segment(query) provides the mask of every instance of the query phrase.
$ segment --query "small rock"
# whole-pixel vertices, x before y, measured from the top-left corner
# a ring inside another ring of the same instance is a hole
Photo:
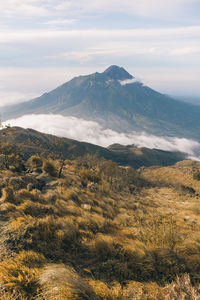
[[[88,211],[92,210],[91,209],[91,205],[87,204],[83,204],[82,207],[84,209]]]

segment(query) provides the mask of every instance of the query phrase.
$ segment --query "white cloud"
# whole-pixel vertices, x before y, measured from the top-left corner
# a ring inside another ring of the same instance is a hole
[[[64,19],[61,18],[57,19],[53,19],[49,21],[43,22],[42,24],[54,26],[55,25],[72,25],[76,23],[78,21],[75,19]]]
[[[13,126],[18,126],[26,128],[32,128],[41,132],[53,134],[59,136],[70,138],[81,141],[88,142],[102,146],[106,147],[114,143],[119,143],[123,145],[128,145],[133,144],[137,146],[151,148],[166,150],[171,151],[179,151],[184,152],[191,156],[196,157],[195,153],[200,151],[200,143],[195,141],[183,138],[171,137],[160,137],[148,134],[144,132],[140,133],[134,132],[127,134],[123,133],[119,133],[109,129],[103,129],[98,123],[91,121],[87,121],[79,118],[73,117],[66,117],[59,115],[48,114],[50,115],[26,115],[16,119],[6,121],[4,124],[10,124]]]
[[[46,5],[39,0],[5,0],[7,1],[1,0],[0,3],[0,15],[2,15],[6,17],[11,17],[14,15],[24,15],[24,14],[32,16],[39,16],[39,17],[43,16],[47,16],[49,15],[49,11]]]
[[[61,65],[69,63],[83,63],[95,61],[93,65],[101,64],[101,61],[107,62],[112,65],[113,60],[121,62],[123,60],[129,59],[129,61],[133,61],[134,56],[143,56],[147,63],[152,61],[158,65],[165,64],[167,58],[174,66],[173,56],[182,53],[188,53],[187,60],[191,59],[194,52],[198,54],[200,47],[200,26],[195,26],[191,27],[185,27],[160,29],[156,28],[146,29],[114,30],[48,30],[0,31],[0,44],[2,44],[0,63],[4,65],[23,64],[29,67],[34,66],[38,66],[48,64]],[[145,60],[141,58],[141,67]],[[136,64],[140,63],[136,57]],[[184,60],[183,64],[188,62]]]
[[[177,16],[185,10],[195,1],[193,0],[142,0],[108,0],[110,1],[104,0],[92,0],[94,1],[86,0],[85,1],[79,0],[75,1],[71,0],[69,1],[62,1],[56,6],[56,10],[73,14],[80,14],[103,13],[113,13],[120,12],[128,14],[143,16],[160,17],[162,12],[162,18],[176,15]]]
[[[70,61],[74,61],[78,62],[83,63],[90,61],[101,56],[120,56],[120,57],[137,55],[144,54],[151,54],[155,53],[156,49],[154,48],[149,48],[149,46],[138,47],[138,45],[134,43],[131,43],[131,47],[127,47],[129,46],[126,44],[130,44],[125,42],[123,46],[123,41],[119,47],[116,47],[115,43],[113,42],[112,44],[106,43],[108,44],[104,47],[100,46],[95,48],[96,47],[92,47],[89,49],[84,49],[81,51],[71,51],[62,53],[54,57],[56,58],[60,57]]]
[[[93,14],[112,13],[123,13],[142,16],[149,16],[167,18],[165,17],[177,16],[185,11],[188,7],[188,5],[193,5],[194,0],[130,0],[108,0],[110,1],[104,0],[92,0],[75,0],[44,0],[46,1],[38,0],[0,0],[0,13],[1,15],[10,17],[16,15],[21,15],[25,13],[30,15],[39,16],[55,15],[74,16],[81,16]]]
[[[184,47],[182,48],[176,48],[171,50],[170,53],[172,55],[176,55],[178,56],[182,55],[195,54],[200,54],[200,47]]]
[[[0,103],[0,107],[1,107],[18,103],[22,102],[35,98],[36,96],[40,96],[38,94],[30,93],[22,93],[15,91],[5,92],[7,91],[1,91],[0,89],[0,99],[1,99]]]
[[[122,86],[125,85],[134,83],[141,82],[140,80],[136,78],[131,78],[133,79],[122,80],[118,80],[119,82]]]
[[[200,36],[200,26],[189,26],[187,27],[161,28],[137,29],[111,30],[39,30],[7,31],[0,31],[0,43],[29,43],[30,41],[34,42],[38,40],[45,40],[52,39],[56,40],[66,38],[88,38],[103,39],[105,43],[108,39],[108,43],[113,40],[121,39],[122,43],[124,40],[127,43],[133,44],[128,39],[133,38],[137,38],[139,42],[144,42],[143,39],[147,39],[149,42],[153,37],[156,41],[160,40],[162,41],[166,39],[174,40],[179,39],[185,39],[189,38],[198,39]],[[148,49],[149,52],[154,52],[155,48],[150,46]],[[144,51],[144,49],[137,47],[136,52]],[[134,52],[134,48],[132,51]]]

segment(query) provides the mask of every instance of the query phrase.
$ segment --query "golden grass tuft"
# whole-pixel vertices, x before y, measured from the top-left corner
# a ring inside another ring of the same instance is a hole
[[[17,211],[21,213],[23,215],[29,215],[33,217],[42,217],[46,215],[51,215],[54,213],[53,208],[49,205],[45,205],[37,202],[33,202],[29,200],[26,200],[28,201],[24,201],[21,205],[18,206]]]
[[[9,187],[5,187],[7,188],[3,188],[2,191],[2,195],[0,201],[3,202],[7,202],[11,203],[16,204],[16,201],[13,188]]]
[[[40,274],[39,279],[40,284],[43,288],[43,292],[44,296],[48,299],[58,299],[60,300],[71,299],[97,300],[104,299],[97,296],[92,288],[87,282],[87,281],[82,278],[77,274],[73,268],[69,266],[52,264],[45,267],[44,271]]]
[[[39,290],[39,286],[37,280],[39,273],[39,268],[34,268],[32,264],[30,267],[24,265],[27,258],[30,264],[30,259],[29,255],[34,253],[29,253],[26,258],[25,252],[19,255],[13,259],[6,259],[0,263],[0,278],[1,286],[5,292],[15,293],[16,295],[20,295],[21,299],[32,299],[33,295],[36,295],[38,290]],[[37,259],[40,257],[36,254],[35,254]],[[34,259],[31,260],[34,261]]]

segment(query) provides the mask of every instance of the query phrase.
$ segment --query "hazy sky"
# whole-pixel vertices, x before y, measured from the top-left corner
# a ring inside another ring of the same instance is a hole
[[[111,64],[116,64],[124,67],[133,75],[139,78],[146,84],[162,92],[170,94],[199,96],[200,92],[200,0],[68,0],[0,0],[0,93],[1,105],[31,98],[44,92],[50,90],[75,76],[82,74],[87,74],[97,71],[101,72]]]

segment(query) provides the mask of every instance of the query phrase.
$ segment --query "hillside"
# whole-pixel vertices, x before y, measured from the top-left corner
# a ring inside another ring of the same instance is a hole
[[[189,138],[200,139],[200,107],[187,103],[176,100],[157,92],[137,81],[125,70],[117,66],[111,66],[102,73],[96,73],[89,75],[76,77],[52,91],[46,93],[40,97],[24,103],[1,109],[1,117],[5,120],[18,117],[27,114],[49,114],[47,113],[60,114],[66,116],[71,116],[80,117],[87,120],[92,120],[98,122],[106,128],[110,128],[120,132],[137,131],[145,131],[152,134],[159,135],[184,137]]]
[[[187,160],[189,161],[183,161],[179,162],[172,166],[164,167],[160,167],[142,168],[142,173],[141,173],[147,180],[152,182],[158,184],[158,183],[166,185],[176,185],[179,187],[181,186],[186,188],[187,189],[192,193],[194,191],[200,195],[200,162],[198,162]]]
[[[190,161],[180,162],[173,166],[141,168],[137,171],[129,167],[123,167],[102,158],[97,160],[95,155],[88,155],[65,161],[60,177],[61,160],[35,156],[23,160],[23,150],[27,145],[22,143],[20,148],[13,147],[7,143],[1,143],[0,152],[0,220],[1,224],[0,243],[0,298],[22,300],[62,300],[66,299],[101,300],[123,300],[128,299],[141,300],[146,299],[159,300],[200,299],[200,218],[199,203],[200,163]]]
[[[22,149],[24,158],[27,159],[32,155],[36,153],[40,155],[42,154],[46,156],[54,154],[54,157],[59,157],[61,156],[65,159],[71,159],[88,154],[96,154],[106,159],[110,159],[122,165],[129,165],[135,168],[138,168],[142,166],[163,165],[171,165],[179,161],[186,159],[187,155],[180,152],[172,152],[153,149],[139,148],[132,146],[113,145],[107,149],[99,146],[70,139],[57,137],[52,135],[46,134],[30,129],[25,129],[17,127],[0,130],[0,141],[8,142]]]

